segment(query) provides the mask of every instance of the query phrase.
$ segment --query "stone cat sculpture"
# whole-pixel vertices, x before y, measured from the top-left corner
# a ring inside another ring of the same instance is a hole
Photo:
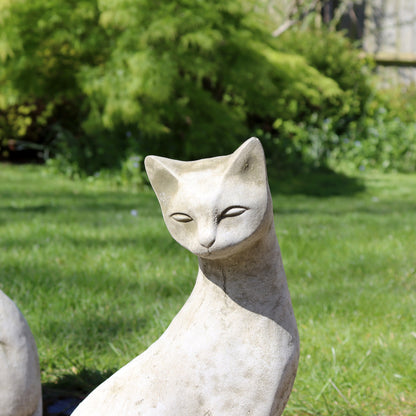
[[[267,178],[263,150],[257,138],[251,138],[231,155],[187,162],[152,156],[146,157],[145,166],[151,183],[159,200],[166,225],[173,238],[199,258],[199,268],[196,284],[188,300],[162,336],[144,352],[118,371],[88,396],[74,412],[73,416],[276,416],[282,413],[290,394],[297,370],[299,351],[298,333],[274,227],[272,204]]]
[[[40,372],[36,345],[33,336],[25,319],[13,301],[0,290],[0,416],[42,416],[42,402]]]

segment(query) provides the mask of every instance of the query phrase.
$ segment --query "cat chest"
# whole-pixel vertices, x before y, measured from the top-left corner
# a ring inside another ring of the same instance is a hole
[[[236,386],[236,380],[252,380],[268,378],[273,379],[286,355],[285,349],[290,343],[290,337],[288,333],[271,319],[247,310],[236,305],[223,303],[218,310],[211,307],[214,305],[201,305],[191,316],[188,310],[185,314],[180,313],[160,341],[160,350],[168,348],[169,354],[182,364],[183,371],[188,373],[187,377],[194,380],[212,380],[214,386],[220,389],[228,384]]]
[[[124,391],[126,410],[117,408],[118,414],[123,410],[124,415],[159,416],[207,415],[214,416],[257,416],[269,414],[278,386],[279,381],[290,356],[290,342],[288,334],[272,320],[264,316],[256,314],[227,301],[222,303],[212,303],[207,299],[198,299],[196,304],[188,303],[176,317],[162,337],[145,352],[130,363],[109,381],[103,393],[103,409],[115,404],[106,403],[106,398],[111,396],[108,391]],[[117,414],[113,408],[111,415]]]
[[[149,416],[154,414],[160,416],[206,415],[223,416],[266,415],[271,408],[281,371],[281,364],[286,354],[279,356],[276,328],[270,327],[268,322],[257,323],[258,342],[253,342],[253,334],[249,335],[251,318],[246,325],[230,325],[222,321],[212,326],[207,322],[184,327],[182,331],[170,335],[168,330],[148,351],[127,366],[122,373],[123,385],[128,385],[130,390],[127,400],[133,415]],[[125,383],[127,377],[131,382]]]

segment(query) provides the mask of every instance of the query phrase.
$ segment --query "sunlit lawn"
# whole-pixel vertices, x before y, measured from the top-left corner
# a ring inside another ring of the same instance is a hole
[[[107,183],[73,182],[65,178],[45,174],[42,167],[0,165],[0,288],[14,299],[28,320],[38,344],[45,396],[64,390],[72,394],[84,394],[109,374],[141,352],[158,337],[184,302],[192,289],[197,269],[196,258],[176,244],[165,229],[155,196],[151,190],[136,192],[118,189]],[[342,177],[308,176],[288,181],[273,181],[273,190],[277,233],[281,246],[301,338],[301,359],[295,386],[285,415],[349,415],[408,416],[416,414],[416,175],[380,174],[362,174],[357,180],[349,181]]]

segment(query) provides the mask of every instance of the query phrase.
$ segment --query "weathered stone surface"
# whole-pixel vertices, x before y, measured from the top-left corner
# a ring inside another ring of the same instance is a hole
[[[268,184],[263,151],[259,139],[251,138],[231,155],[189,162],[184,162],[153,156],[146,157],[146,169],[161,206],[164,219],[173,238],[199,258],[199,268],[195,287],[189,298],[163,335],[144,352],[99,386],[74,412],[72,416],[153,416],[277,416],[282,413],[288,399],[296,374],[299,352],[299,339],[279,247],[274,228],[272,203]]]
[[[13,301],[9,298],[0,290],[0,416],[42,416],[42,403],[40,373],[37,349],[33,336],[25,319]]]
[[[361,2],[363,7],[365,7],[365,15],[363,45],[365,51],[375,56],[377,64],[377,71],[383,87],[387,87],[400,84],[410,84],[416,82],[416,2],[413,0],[371,0],[373,1]]]

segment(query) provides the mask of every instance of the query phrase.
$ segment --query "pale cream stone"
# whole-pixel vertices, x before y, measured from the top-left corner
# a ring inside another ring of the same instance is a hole
[[[25,319],[13,301],[0,290],[0,416],[42,416],[42,401],[40,373],[38,355],[35,341],[28,325]]]
[[[189,298],[162,336],[144,352],[117,372],[88,396],[74,412],[73,416],[259,416],[281,416],[291,391],[297,370],[299,354],[299,338],[273,221],[272,202],[268,184],[263,150],[258,139],[252,137],[231,155],[189,162],[183,162],[155,156],[146,157],[145,164],[149,178],[161,205],[164,220],[173,238],[199,258],[199,268],[195,286]]]

